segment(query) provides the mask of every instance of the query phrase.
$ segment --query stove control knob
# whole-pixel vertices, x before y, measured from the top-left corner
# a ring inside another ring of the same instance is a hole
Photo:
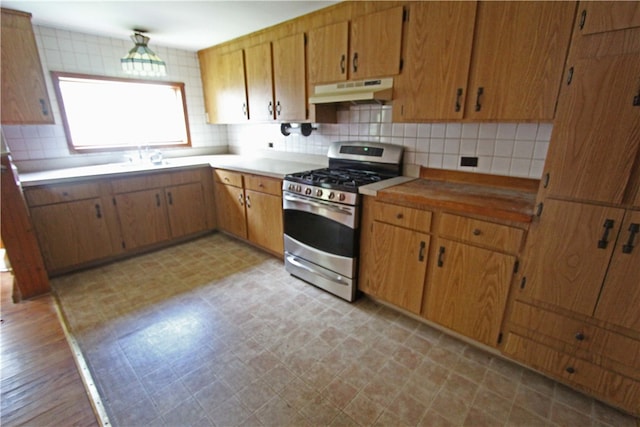
[[[316,195],[317,197],[321,197],[323,195],[323,191],[321,189],[317,189],[316,191]]]
[[[294,189],[294,185],[293,184],[289,184],[288,186],[288,190],[291,191],[295,190]]]
[[[334,192],[330,192],[328,196],[329,199],[331,200],[335,198],[335,196]]]
[[[345,194],[341,193],[339,195],[339,199],[340,201],[344,201],[346,197]]]
[[[312,189],[310,188],[306,188],[305,190],[305,194],[307,195],[311,195],[312,191]]]
[[[301,192],[302,190],[302,189],[301,185],[297,185],[295,189],[296,192]]]

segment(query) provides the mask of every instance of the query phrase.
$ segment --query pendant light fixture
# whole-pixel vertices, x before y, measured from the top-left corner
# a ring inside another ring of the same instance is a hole
[[[143,34],[145,30],[134,29],[134,33],[131,38],[135,45],[125,57],[121,58],[121,63],[122,69],[125,73],[140,76],[166,76],[166,63],[161,59],[147,46],[149,38]]]

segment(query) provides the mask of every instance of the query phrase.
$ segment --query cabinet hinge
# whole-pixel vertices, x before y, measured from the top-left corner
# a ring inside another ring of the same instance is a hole
[[[407,9],[403,9],[403,22],[408,22],[409,20],[409,11]]]
[[[520,289],[524,289],[526,285],[527,280],[526,276],[522,278],[521,281],[520,285]]]
[[[498,344],[500,344],[502,341],[503,337],[503,333],[501,331],[498,336],[497,343]]]
[[[514,264],[514,268],[513,272],[514,274],[518,272],[519,268],[519,260],[516,260]]]
[[[570,67],[568,71],[567,81],[567,85],[570,85],[572,81],[574,71],[574,67]]]
[[[581,13],[579,24],[579,28],[581,31],[584,27],[586,21],[587,11],[585,10],[584,9]]]

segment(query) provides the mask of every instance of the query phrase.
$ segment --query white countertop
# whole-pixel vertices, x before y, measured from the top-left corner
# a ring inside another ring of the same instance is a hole
[[[117,163],[24,173],[19,176],[21,182],[24,187],[65,182],[83,179],[106,177],[112,175],[144,173],[154,171],[165,171],[177,168],[200,167],[205,166],[228,169],[246,173],[253,173],[282,179],[287,174],[326,167],[326,165],[275,159],[271,158],[254,158],[237,155],[205,155],[188,157],[166,159],[162,165],[154,165],[147,163]]]

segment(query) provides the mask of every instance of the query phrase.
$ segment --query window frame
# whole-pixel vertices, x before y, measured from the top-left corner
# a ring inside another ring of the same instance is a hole
[[[123,151],[129,151],[137,149],[139,147],[147,147],[148,144],[132,145],[106,145],[88,147],[84,146],[79,147],[74,145],[72,138],[71,133],[60,86],[60,78],[72,78],[113,82],[143,84],[169,86],[174,88],[179,91],[182,103],[182,107],[184,115],[185,133],[186,141],[179,143],[172,142],[148,145],[150,148],[191,148],[192,146],[185,90],[185,84],[181,82],[165,81],[96,75],[66,72],[51,71],[51,77],[59,108],[68,148],[72,154]]]

